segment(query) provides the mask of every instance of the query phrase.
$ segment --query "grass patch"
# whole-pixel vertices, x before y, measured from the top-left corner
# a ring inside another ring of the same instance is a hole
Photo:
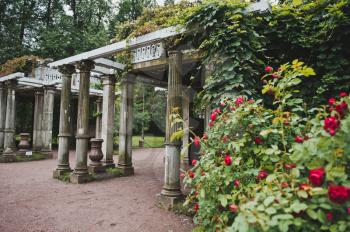
[[[57,177],[57,179],[65,182],[70,183],[70,174],[72,173],[69,172],[67,172],[62,175]]]
[[[23,155],[25,156],[19,155],[21,156],[16,155],[15,158],[15,162],[19,162],[32,161],[42,160],[46,158],[46,154],[38,152],[33,152],[31,156],[27,156]]]
[[[181,202],[174,204],[172,208],[171,207],[171,212],[172,210],[175,214],[179,214],[184,215],[191,217],[195,215],[193,213],[188,206],[186,206]]]
[[[108,168],[107,167],[106,172],[117,177],[122,176],[123,176],[123,174],[121,170],[117,168]]]
[[[192,231],[193,232],[205,232],[205,229],[204,228],[200,226],[196,226]]]
[[[162,136],[147,136],[149,135],[145,136],[145,140],[144,145],[145,148],[159,148],[164,147],[164,137]],[[139,146],[139,141],[141,138],[141,136],[133,136],[132,139],[132,144],[133,148],[138,148]],[[119,136],[115,137],[115,144],[119,144]]]

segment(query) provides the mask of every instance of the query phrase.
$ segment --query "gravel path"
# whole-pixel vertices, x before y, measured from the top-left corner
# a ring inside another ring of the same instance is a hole
[[[101,231],[135,232],[146,231],[154,232],[161,231],[182,232],[191,231],[193,225],[190,219],[156,207],[155,202],[155,195],[160,192],[162,186],[163,168],[163,149],[144,149],[134,150],[133,157],[136,176],[119,178],[79,185],[74,185],[61,182],[52,178],[52,172],[56,166],[56,159],[21,163],[0,164],[0,232],[32,231],[69,231],[74,232],[79,231],[83,232],[92,231],[96,232]],[[70,154],[71,167],[74,167],[74,153]]]

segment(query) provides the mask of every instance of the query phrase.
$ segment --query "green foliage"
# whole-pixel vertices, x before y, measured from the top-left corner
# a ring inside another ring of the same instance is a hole
[[[344,96],[329,108],[324,106],[308,110],[300,96],[296,86],[302,86],[308,78],[303,78],[314,74],[314,70],[297,60],[289,64],[282,65],[277,72],[270,72],[261,79],[265,84],[263,90],[272,97],[273,109],[264,107],[264,100],[248,100],[241,96],[235,100],[221,99],[220,110],[216,109],[212,114],[212,126],[200,141],[202,157],[185,178],[185,183],[191,187],[191,192],[186,201],[187,205],[198,204],[195,219],[195,223],[205,228],[205,231],[331,231],[346,231],[350,229],[347,210],[350,205],[349,199],[342,205],[330,200],[327,188],[334,185],[350,186],[350,182],[348,177],[350,157],[346,155],[350,152],[347,136],[350,130],[350,116],[345,116],[350,99]],[[327,176],[321,184],[316,186],[308,178],[310,170],[323,167]],[[332,116],[341,124],[332,136],[325,126],[325,119]],[[300,187],[305,183],[308,187]],[[343,104],[343,111],[339,106]],[[331,212],[333,219],[329,219]]]
[[[47,156],[45,154],[38,152],[33,152],[31,156],[15,156],[15,162],[19,162],[36,161],[46,159]]]
[[[116,168],[107,168],[106,172],[117,177],[123,176],[123,173],[120,169]]]

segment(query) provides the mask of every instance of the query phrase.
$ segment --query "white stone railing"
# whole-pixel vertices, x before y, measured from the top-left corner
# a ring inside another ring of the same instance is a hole
[[[62,74],[56,69],[52,69],[48,67],[39,67],[35,69],[35,79],[48,83],[55,82],[61,82],[62,78]],[[79,77],[79,73],[75,74],[73,74],[72,81],[72,88],[75,89],[79,89],[80,78]],[[94,76],[90,76],[91,89],[95,89],[95,84],[97,85],[101,83],[100,79]]]
[[[134,49],[131,51],[132,55],[132,63],[136,63],[153,60],[158,59],[165,55],[165,50],[162,42],[157,42],[159,43],[152,44]]]

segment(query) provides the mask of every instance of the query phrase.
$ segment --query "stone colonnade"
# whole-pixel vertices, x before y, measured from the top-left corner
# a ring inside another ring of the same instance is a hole
[[[88,161],[88,147],[90,136],[88,132],[89,112],[89,100],[90,73],[94,66],[94,62],[90,60],[82,60],[75,65],[63,65],[59,67],[60,72],[63,73],[60,113],[59,138],[58,159],[58,165],[53,174],[55,178],[63,175],[71,170],[69,163],[69,139],[71,135],[70,130],[70,106],[71,90],[70,81],[76,67],[80,72],[80,83],[79,90],[77,126],[76,137],[76,163],[73,171],[70,176],[71,183],[84,183],[90,180]],[[103,165],[105,168],[116,167],[113,158],[113,136],[115,113],[115,75],[105,75],[101,77],[103,86],[103,98],[97,98],[96,103],[96,129],[95,138],[102,139]],[[132,131],[133,80],[131,76],[122,83],[122,89],[121,112],[125,112],[121,115],[120,146],[118,167],[126,175],[133,174],[131,143]]]

